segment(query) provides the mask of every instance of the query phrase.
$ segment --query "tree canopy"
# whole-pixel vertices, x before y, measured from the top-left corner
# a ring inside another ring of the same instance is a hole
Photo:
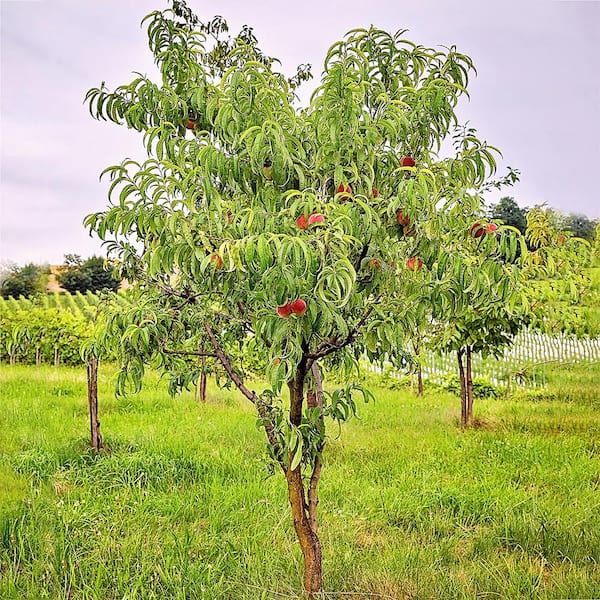
[[[526,217],[528,209],[520,207],[512,197],[505,196],[501,198],[498,203],[491,205],[489,211],[490,218],[494,220],[500,221],[506,225],[509,225],[519,230],[521,234],[525,234],[527,223]]]
[[[22,267],[12,266],[2,275],[0,292],[4,298],[11,296],[17,298],[21,296],[28,297],[34,294],[44,292],[48,281],[49,270],[48,266],[38,265],[30,263]]]
[[[120,279],[114,276],[110,267],[107,268],[106,260],[99,256],[93,256],[84,260],[78,255],[68,253],[65,257],[65,265],[57,275],[57,280],[63,288],[72,293],[89,291],[96,292],[107,289],[113,291],[118,290],[120,285]]]

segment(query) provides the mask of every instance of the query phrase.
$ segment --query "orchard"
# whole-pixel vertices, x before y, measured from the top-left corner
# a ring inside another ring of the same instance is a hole
[[[495,316],[505,324],[521,318],[517,232],[482,220],[482,193],[488,185],[512,182],[513,171],[494,183],[496,150],[458,121],[455,110],[466,91],[474,68],[470,59],[455,48],[426,48],[410,41],[405,31],[390,33],[374,28],[353,30],[328,50],[323,72],[307,106],[300,106],[294,91],[310,74],[304,66],[290,79],[275,70],[276,60],[264,55],[248,27],[231,39],[221,17],[203,24],[182,2],[174,1],[173,8],[146,16],[149,45],[162,78],[159,84],[142,75],[112,91],[103,87],[89,90],[87,99],[92,116],[138,130],[149,159],[142,163],[127,159],[103,172],[110,181],[108,208],[86,218],[86,226],[105,243],[121,277],[137,282],[133,305],[105,315],[98,324],[98,349],[117,347],[122,365],[116,388],[120,394],[140,390],[146,364],[168,373],[174,394],[198,378],[197,360],[209,361],[223,383],[235,385],[253,405],[265,435],[269,457],[285,478],[294,527],[304,558],[304,589],[310,598],[322,590],[322,550],[318,527],[319,486],[329,425],[345,422],[356,412],[356,396],[369,400],[371,394],[355,380],[359,359],[403,365],[405,345],[425,322],[455,323],[443,336],[451,349],[476,346],[476,340],[460,338],[459,331],[483,330],[474,320]],[[243,378],[247,361],[258,357],[269,387],[259,395],[250,389]],[[452,155],[440,156],[443,141],[453,139]],[[323,384],[332,376],[345,383],[336,389]]]

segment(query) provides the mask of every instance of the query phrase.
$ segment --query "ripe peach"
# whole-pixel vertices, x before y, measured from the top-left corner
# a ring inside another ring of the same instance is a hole
[[[303,214],[296,220],[296,224],[298,228],[302,229],[306,229],[307,227],[307,220],[304,214]]]
[[[407,267],[410,271],[417,271],[421,270],[423,266],[423,262],[421,258],[419,257],[412,257],[408,259],[406,263]]]
[[[347,194],[351,194],[352,192],[351,187],[348,185],[340,184],[336,190],[336,194],[341,194],[345,192],[345,194],[339,197],[339,201],[344,201],[350,199],[350,196],[346,195]]]
[[[284,305],[277,308],[277,313],[279,317],[286,318],[290,316],[292,312],[292,308],[290,303]]]
[[[406,216],[403,212],[403,210],[400,210],[397,215],[397,219],[398,223],[402,226],[408,226],[410,222],[410,219],[407,214]]]
[[[308,217],[308,224],[309,226],[313,224],[324,223],[325,219],[325,217],[321,214],[313,214]]]
[[[293,313],[299,316],[303,316],[307,309],[307,303],[301,298],[297,299],[289,305]]]
[[[483,236],[486,232],[486,228],[481,223],[477,221],[471,226],[470,231],[471,236],[475,238],[479,238]]]

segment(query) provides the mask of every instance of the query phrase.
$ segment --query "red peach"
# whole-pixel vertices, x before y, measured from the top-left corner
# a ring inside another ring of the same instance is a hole
[[[479,222],[474,222],[470,229],[470,233],[472,237],[478,238],[482,237],[485,233],[486,232],[486,228]]]
[[[304,300],[299,298],[290,304],[291,310],[296,315],[300,316],[304,315],[307,309],[307,305]]]
[[[421,270],[423,266],[423,262],[421,258],[419,257],[412,257],[408,259],[406,263],[407,267],[410,271],[417,271]]]
[[[408,217],[409,216],[404,214],[402,210],[400,210],[397,215],[397,219],[399,224],[403,226],[408,226],[410,222],[410,218]]]
[[[286,318],[290,316],[292,312],[292,307],[290,303],[287,304],[282,306],[277,307],[277,313],[279,317]]]
[[[325,217],[321,214],[313,214],[308,217],[308,225],[316,224],[320,223],[324,223],[325,219]]]

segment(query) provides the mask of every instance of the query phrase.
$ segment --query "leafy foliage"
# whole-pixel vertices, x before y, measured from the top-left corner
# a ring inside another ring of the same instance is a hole
[[[537,328],[550,333],[564,332],[580,336],[597,335],[597,325],[590,321],[587,309],[583,307],[587,297],[593,294],[588,268],[590,264],[591,246],[586,240],[570,236],[560,230],[560,216],[550,209],[542,206],[531,209],[527,215],[528,227],[526,233],[528,240],[534,249],[527,258],[525,274],[528,283],[527,288],[534,318],[532,325]]]
[[[13,297],[18,298],[21,296],[28,298],[34,294],[44,292],[48,279],[49,270],[47,266],[36,265],[31,262],[23,267],[12,266],[8,272],[3,275],[0,286],[0,293],[3,298]]]
[[[69,254],[65,256],[65,265],[57,275],[57,280],[63,288],[72,293],[79,292],[98,292],[106,289],[114,291],[118,291],[120,284],[120,280],[114,276],[112,272],[107,269],[106,261],[102,257],[96,256],[83,260],[77,255]]]
[[[506,196],[508,197],[502,197],[497,204],[492,204],[489,210],[489,215],[492,220],[501,221],[503,224],[511,226],[519,230],[521,234],[525,234],[525,232],[527,225],[526,217],[528,208],[522,208],[515,202],[514,198]]]
[[[16,311],[8,315],[1,315],[0,320],[1,327],[0,336],[0,356],[9,358],[11,362],[22,362],[26,364],[38,364],[42,362],[50,363],[59,361],[64,364],[71,365],[77,365],[82,364],[79,348],[83,342],[91,336],[91,324],[84,318],[67,311],[57,311],[56,309],[35,307],[30,309]]]

